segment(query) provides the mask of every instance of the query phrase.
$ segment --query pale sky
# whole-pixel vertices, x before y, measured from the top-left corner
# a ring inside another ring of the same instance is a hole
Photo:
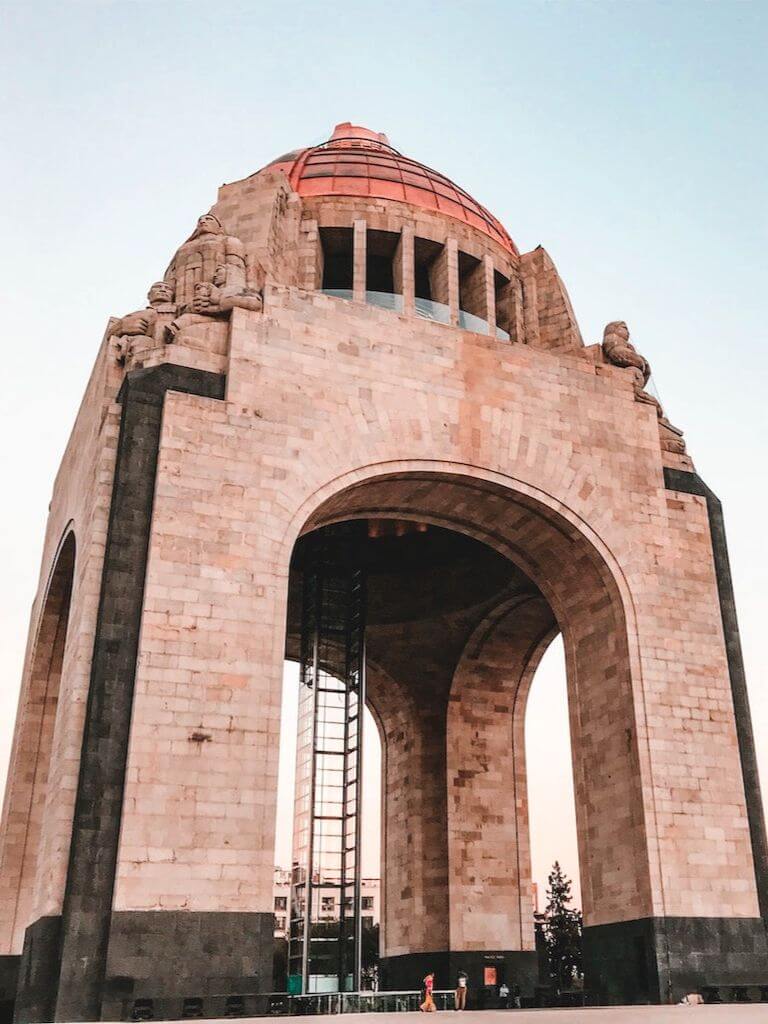
[[[605,322],[624,318],[648,359],[670,418],[683,429],[700,474],[723,500],[762,776],[768,785],[768,705],[765,630],[768,558],[764,532],[767,351],[765,309],[767,4],[743,2],[422,2],[357,3],[131,2],[37,2],[0,5],[0,180],[5,201],[0,251],[4,401],[0,404],[0,464],[5,498],[0,515],[0,763],[7,761],[31,601],[35,590],[51,484],[107,318],[135,309],[223,181],[241,178],[287,150],[326,139],[336,122],[351,120],[388,133],[395,147],[450,176],[496,213],[524,252],[541,243],[550,251],[568,288],[587,344],[599,341]],[[568,750],[545,705],[566,707],[555,651],[534,687],[529,749],[547,750],[540,781],[532,784],[534,848],[539,879],[555,855],[574,873],[561,807],[567,805]]]

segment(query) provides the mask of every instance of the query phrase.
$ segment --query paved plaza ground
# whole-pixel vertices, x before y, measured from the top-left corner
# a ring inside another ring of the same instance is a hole
[[[689,1024],[755,1024],[768,1021],[768,1004],[726,1004],[701,1006],[636,1006],[589,1008],[469,1011],[462,1013],[462,1024],[607,1024],[675,1024],[681,1019],[694,1018]],[[401,1024],[406,1013],[376,1013],[311,1016],[311,1021],[320,1024]],[[453,1017],[456,1011],[437,1011],[431,1019]],[[231,1019],[210,1022],[207,1024],[230,1024]],[[267,1018],[246,1018],[252,1020],[263,1020]]]

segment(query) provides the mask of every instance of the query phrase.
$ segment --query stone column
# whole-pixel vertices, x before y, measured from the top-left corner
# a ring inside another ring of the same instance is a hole
[[[450,950],[452,964],[478,976],[484,954],[493,954],[505,963],[507,978],[512,973],[526,995],[532,993],[537,977],[533,916],[524,734],[525,711],[530,684],[541,657],[556,629],[553,613],[541,595],[518,595],[493,609],[472,633],[454,674],[447,715],[447,758]]]
[[[495,289],[494,266],[491,255],[485,254],[484,259],[485,297],[486,318],[489,326],[489,333],[492,337],[496,337],[496,312]]]
[[[354,233],[353,240],[353,300],[365,302],[366,284],[367,238],[367,226],[365,220],[355,220],[353,228]]]
[[[450,320],[451,325],[458,326],[459,322],[459,281],[458,258],[458,244],[456,238],[447,238],[446,246],[448,281],[448,300]]]
[[[368,698],[379,724],[382,742],[384,775],[382,815],[382,934],[381,953],[387,988],[414,987],[428,970],[428,958],[438,952],[443,961],[449,946],[448,902],[448,861],[446,835],[445,739],[445,702],[431,696],[425,704],[414,700],[411,684],[401,682],[369,662],[367,670]]]
[[[532,345],[539,346],[538,300],[536,278],[532,275],[524,275],[522,279],[523,309],[523,319],[526,343]]]
[[[508,286],[509,292],[508,304],[509,312],[509,332],[511,341],[523,344],[527,342],[525,329],[523,287],[520,278],[514,273]]]
[[[394,261],[394,277],[395,289],[402,294],[403,302],[403,313],[411,315],[415,310],[415,272],[414,249],[414,231],[412,225],[403,225],[401,235]]]
[[[321,242],[318,224],[316,220],[308,220],[302,222],[300,229],[301,234],[299,264],[298,273],[300,287],[309,290],[318,290],[323,287],[324,255]]]

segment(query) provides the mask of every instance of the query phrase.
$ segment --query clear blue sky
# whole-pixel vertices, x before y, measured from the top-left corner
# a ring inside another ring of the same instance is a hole
[[[0,175],[4,204],[0,265],[4,392],[0,410],[0,455],[6,501],[0,508],[0,773],[5,762],[51,484],[107,316],[135,309],[223,181],[242,177],[288,149],[324,139],[337,121],[351,120],[388,133],[395,147],[450,175],[500,216],[523,251],[544,243],[561,270],[587,342],[598,341],[605,322],[623,317],[650,361],[670,418],[684,428],[699,471],[724,501],[763,777],[768,787],[768,706],[765,635],[768,562],[764,532],[766,419],[766,184],[767,4],[742,2],[399,3],[87,2],[0,4]]]

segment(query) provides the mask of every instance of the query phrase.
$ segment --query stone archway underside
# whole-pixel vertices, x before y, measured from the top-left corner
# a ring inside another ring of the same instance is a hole
[[[587,925],[644,916],[651,898],[625,620],[617,587],[603,559],[575,526],[531,499],[488,484],[451,477],[411,474],[378,479],[348,489],[326,502],[309,521],[304,532],[347,519],[411,519],[481,541],[450,566],[399,581],[399,612],[393,611],[394,578],[373,585],[368,633],[368,696],[384,739],[383,861],[385,881],[383,951],[393,969],[387,982],[411,984],[426,962],[444,954],[453,970],[461,959],[493,953],[525,959],[532,971],[533,939],[530,917],[530,861],[523,737],[525,701],[534,670],[548,642],[560,627],[564,635],[568,672],[583,899]],[[292,633],[289,601],[289,651]]]

